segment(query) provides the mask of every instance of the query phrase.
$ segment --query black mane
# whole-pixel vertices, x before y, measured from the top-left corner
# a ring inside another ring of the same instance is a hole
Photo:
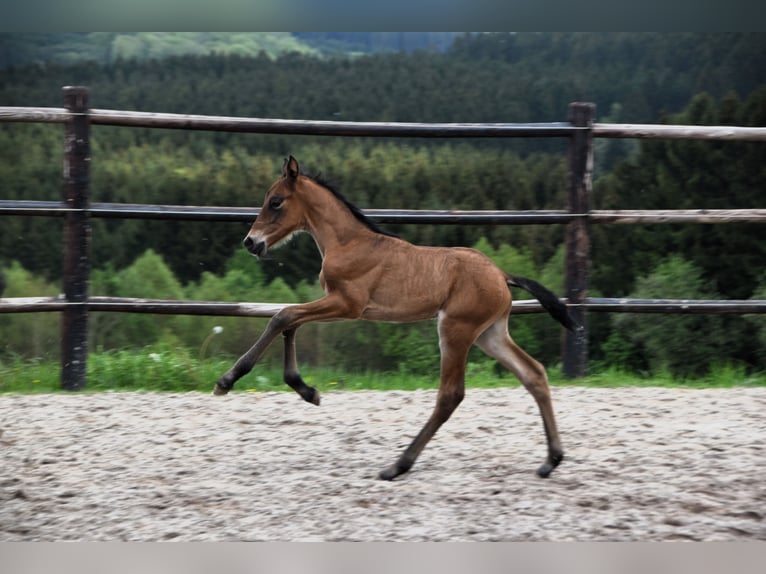
[[[349,209],[355,218],[371,230],[382,235],[393,237],[399,237],[398,235],[387,231],[380,228],[355,205],[344,196],[331,184],[321,177],[321,173],[310,177],[315,182],[328,190]]]

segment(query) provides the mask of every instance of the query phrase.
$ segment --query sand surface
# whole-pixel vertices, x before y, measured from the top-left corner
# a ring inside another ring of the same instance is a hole
[[[766,540],[766,389],[695,390],[648,388],[604,389],[561,387],[552,389],[566,459],[547,481],[533,473],[546,455],[542,425],[533,400],[522,388],[469,389],[463,403],[431,442],[410,473],[392,482],[376,480],[377,472],[393,461],[424,423],[435,401],[435,391],[326,393],[319,408],[304,402],[294,393],[233,393],[229,395],[124,393],[0,396],[0,541],[246,541],[553,541]]]

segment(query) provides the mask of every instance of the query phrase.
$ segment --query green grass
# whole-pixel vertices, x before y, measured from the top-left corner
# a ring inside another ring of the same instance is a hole
[[[147,349],[90,354],[86,392],[124,391],[187,392],[192,391],[210,393],[217,378],[233,364],[233,358],[220,358],[200,360],[188,352]],[[549,368],[550,383],[556,386],[620,387],[628,386],[655,387],[720,388],[766,386],[766,373],[749,374],[743,367],[723,365],[715,368],[707,375],[692,379],[680,379],[664,373],[650,375],[624,372],[618,369],[611,369],[591,374],[583,379],[571,380],[565,378],[558,367]],[[438,387],[438,374],[424,376],[398,372],[343,373],[329,368],[306,368],[302,369],[305,381],[323,393],[341,390],[401,390],[432,389]],[[45,393],[60,392],[60,367],[57,361],[43,360],[25,360],[18,358],[0,363],[0,393]],[[282,373],[279,367],[260,366],[237,383],[234,392],[290,391],[282,381]],[[497,370],[491,362],[468,365],[467,384],[470,388],[487,388],[517,386],[519,382],[508,373]]]

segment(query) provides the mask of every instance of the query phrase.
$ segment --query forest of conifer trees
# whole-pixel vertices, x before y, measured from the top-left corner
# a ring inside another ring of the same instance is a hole
[[[0,71],[0,106],[61,106],[62,85],[88,85],[93,107],[144,111],[324,120],[451,122],[547,122],[564,120],[570,101],[595,101],[600,122],[766,126],[766,37],[762,34],[474,34],[457,37],[444,51],[406,51],[352,56],[288,52],[278,56],[223,54],[95,63],[14,65]],[[320,172],[361,208],[506,209],[562,209],[566,207],[566,142],[553,140],[380,140],[185,132],[95,126],[92,131],[92,201],[257,207],[286,154],[294,154],[311,173]],[[311,239],[301,236],[265,263],[243,257],[239,247],[246,224],[94,219],[92,295],[290,302],[316,298],[319,257]],[[762,224],[593,226],[591,294],[615,297],[766,298],[766,230]],[[766,174],[766,147],[761,143],[726,142],[598,140],[592,204],[599,209],[764,208]],[[589,351],[594,365],[616,365],[647,372],[665,370],[684,375],[700,373],[717,364],[734,363],[750,369],[766,369],[766,327],[763,317],[593,315]],[[338,364],[349,369],[432,369],[438,348],[433,327],[351,324],[308,328],[299,342],[306,361]],[[560,226],[405,226],[391,229],[416,243],[477,246],[509,270],[537,278],[557,292],[562,292],[563,230]],[[3,123],[0,127],[0,199],[59,199],[61,195],[61,126]],[[58,293],[62,255],[50,238],[61,233],[58,219],[3,216],[0,255],[5,297]],[[208,318],[103,315],[94,319],[93,348],[126,348],[163,340],[193,348],[217,320]],[[45,356],[57,352],[56,316],[0,316],[0,356]],[[534,355],[547,362],[559,361],[558,332],[543,316],[512,319],[513,336]],[[262,327],[262,321],[227,319],[221,352],[238,354]],[[679,361],[679,352],[693,339],[696,352]],[[410,357],[412,345],[429,352]]]

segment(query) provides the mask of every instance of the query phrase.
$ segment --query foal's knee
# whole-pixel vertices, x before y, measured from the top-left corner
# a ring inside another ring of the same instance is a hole
[[[289,329],[293,320],[293,315],[288,307],[284,307],[274,315],[272,317],[267,325],[267,329],[272,330],[274,334],[283,333]]]

